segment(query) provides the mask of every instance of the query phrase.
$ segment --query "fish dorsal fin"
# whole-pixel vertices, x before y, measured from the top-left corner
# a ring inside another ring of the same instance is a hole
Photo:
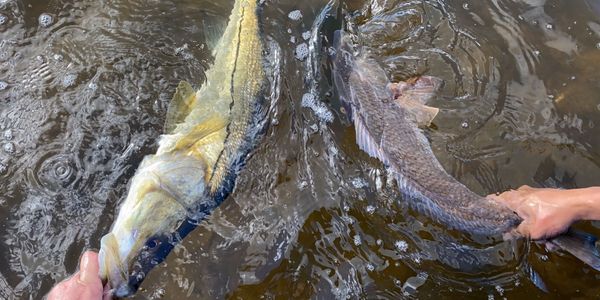
[[[164,129],[165,133],[169,134],[173,132],[177,126],[177,124],[182,123],[187,115],[189,114],[194,103],[196,99],[196,94],[194,90],[190,84],[186,81],[182,81],[178,86],[174,95],[169,105],[166,118]]]
[[[438,108],[433,107],[422,104],[420,101],[414,100],[408,97],[400,97],[395,100],[397,104],[408,111],[414,118],[419,127],[429,127],[439,112]]]

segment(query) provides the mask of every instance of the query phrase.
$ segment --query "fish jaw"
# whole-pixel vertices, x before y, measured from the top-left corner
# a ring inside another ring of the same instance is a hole
[[[206,168],[204,162],[193,157],[181,154],[166,153],[161,155],[147,157],[141,165],[133,179],[128,195],[110,232],[102,238],[99,255],[100,275],[111,287],[114,296],[125,297],[135,293],[148,272],[156,265],[164,260],[175,243],[182,238],[178,232],[200,207],[215,205],[206,192],[205,174]]]

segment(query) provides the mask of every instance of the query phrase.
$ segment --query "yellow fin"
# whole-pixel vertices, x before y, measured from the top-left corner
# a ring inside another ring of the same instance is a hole
[[[166,133],[172,133],[175,129],[179,123],[183,122],[186,116],[189,114],[196,99],[196,95],[195,91],[189,83],[183,80],[178,86],[174,95],[169,105],[166,118],[164,129]]]
[[[415,120],[420,127],[426,127],[430,126],[434,119],[437,115],[439,113],[439,109],[434,107],[428,106],[423,104],[419,101],[414,100],[407,97],[401,97],[395,100],[397,104],[398,104],[410,112],[414,116]]]

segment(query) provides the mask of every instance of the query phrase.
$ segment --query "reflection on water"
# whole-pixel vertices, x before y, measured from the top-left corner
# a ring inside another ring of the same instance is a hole
[[[267,0],[263,13],[264,33],[282,48],[281,89],[268,132],[238,179],[236,189],[229,199],[173,252],[166,262],[149,274],[136,298],[147,299],[244,298],[290,296],[297,298],[414,297],[481,298],[582,297],[598,295],[598,274],[567,254],[546,252],[542,245],[514,242],[468,252],[461,236],[410,210],[399,196],[384,167],[358,149],[331,85],[329,61],[332,32],[344,23],[377,58],[394,81],[423,73],[444,78],[446,85],[433,105],[443,109],[428,134],[436,155],[448,171],[480,195],[526,184],[541,186],[580,187],[600,184],[599,95],[600,39],[600,9],[594,0],[445,1],[355,0],[338,3],[316,0],[302,2]],[[66,1],[0,0],[0,211],[2,240],[0,244],[0,298],[41,298],[55,283],[74,271],[82,249],[99,247],[99,238],[108,231],[128,183],[142,157],[155,151],[169,100],[180,79],[200,85],[212,60],[210,46],[226,21],[233,1]],[[600,234],[600,230],[587,223],[580,226]]]

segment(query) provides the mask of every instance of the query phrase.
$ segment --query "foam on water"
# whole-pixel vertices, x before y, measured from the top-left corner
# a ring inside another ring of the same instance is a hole
[[[307,44],[306,43],[302,43],[296,46],[295,55],[298,60],[303,61],[308,57],[309,53],[309,48]]]
[[[300,10],[293,10],[295,11],[291,11],[288,15],[288,18],[292,20],[297,21],[301,19],[302,18],[302,14]]]
[[[302,96],[301,104],[303,107],[310,108],[315,114],[322,122],[328,123],[332,122],[334,118],[332,113],[322,102],[318,101],[314,95],[310,93],[307,93]]]

